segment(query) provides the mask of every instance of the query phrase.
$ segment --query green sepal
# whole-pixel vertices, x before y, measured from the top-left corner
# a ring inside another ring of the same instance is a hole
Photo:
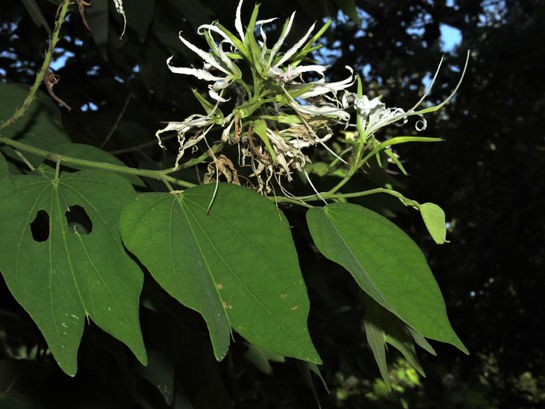
[[[296,90],[292,91],[287,90],[290,96],[294,99],[302,95],[311,89],[314,85],[315,84],[309,84],[309,85],[301,89]],[[280,106],[287,104],[288,104],[293,101],[283,94],[279,94],[272,98],[268,100],[277,102]]]
[[[261,48],[258,46],[254,36],[255,24],[258,16],[259,4],[256,4],[253,11],[249,24],[247,28],[244,40],[244,44],[250,51],[252,57],[253,63],[255,67],[257,72],[262,72],[261,57]]]
[[[259,118],[276,121],[276,122],[280,123],[289,124],[301,124],[302,122],[301,118],[297,115],[288,115],[284,113],[281,112],[278,116],[264,115],[260,115]]]
[[[267,102],[267,100],[256,100],[258,101],[248,102],[240,105],[233,110],[234,115],[239,115],[240,118],[246,118],[253,114],[261,105]]]
[[[274,163],[278,162],[277,161],[275,156],[274,151],[270,143],[269,139],[267,135],[267,127],[265,121],[261,119],[259,119],[255,121],[254,125],[254,129],[257,134],[265,144],[267,148],[270,153]]]
[[[217,51],[218,47],[206,30],[204,33],[206,39],[209,46],[212,51],[212,53],[220,64],[223,67],[230,70],[231,68],[226,65],[221,57],[219,52]],[[234,73],[236,77],[236,79],[238,79],[242,78],[242,73],[236,64],[232,64],[235,71]],[[227,58],[230,58],[229,55],[237,55],[235,54],[231,54],[227,55],[225,52],[223,56],[227,56]],[[238,54],[237,56],[240,60],[241,57]]]
[[[214,109],[215,105],[206,100],[198,91],[197,89],[193,88],[192,89],[193,93],[199,102],[200,102],[207,114],[209,114],[213,111],[215,112],[212,116],[214,120],[214,123],[218,125],[222,122],[224,118],[224,114],[223,113],[220,109],[216,107],[215,111]]]
[[[248,50],[244,45],[240,39],[239,39],[233,34],[218,22],[216,22],[216,26],[226,34],[233,43],[240,51],[244,56],[247,60],[252,61],[252,58],[250,53]]]
[[[374,138],[371,138],[374,147],[372,151],[360,162],[359,166],[360,166],[367,162],[368,159],[390,146],[410,142],[442,142],[443,140],[438,138],[422,137],[404,136],[400,136],[388,140],[378,145],[377,144]]]
[[[408,174],[403,166],[396,156],[391,150],[387,149],[384,152],[393,160],[404,175],[408,176]]]

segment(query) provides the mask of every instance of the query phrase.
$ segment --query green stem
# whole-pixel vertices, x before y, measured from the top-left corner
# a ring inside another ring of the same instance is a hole
[[[21,159],[31,170],[32,171],[36,170],[35,169],[32,165],[23,154],[21,154],[18,150],[14,150],[14,151]]]
[[[60,30],[65,17],[67,13],[70,2],[69,0],[65,0],[60,10],[59,17],[55,24],[55,28],[50,42],[48,51],[46,53],[44,61],[40,70],[38,71],[34,85],[31,88],[29,93],[20,109],[17,109],[11,118],[0,125],[0,130],[6,127],[14,124],[16,120],[20,118],[29,108],[34,99],[38,88],[43,81],[53,57],[54,50],[60,38]]]
[[[59,179],[60,175],[60,170],[62,162],[62,159],[58,159],[56,163],[55,180],[56,182]]]
[[[37,148],[0,136],[0,142],[20,150],[35,154],[55,162],[62,161],[68,164],[78,165],[87,167],[112,171],[121,173],[147,177],[159,180],[166,180],[169,182],[188,188],[196,186],[196,185],[167,175],[174,170],[168,170],[158,171],[138,169],[131,168],[107,163],[97,162],[65,156],[57,154]]]
[[[161,179],[166,186],[169,190],[171,193],[174,190],[171,185],[166,178],[164,174],[161,178]]]
[[[378,188],[361,192],[342,194],[333,194],[329,192],[321,194],[321,198],[317,195],[291,198],[285,197],[269,197],[270,200],[279,203],[286,202],[301,205],[308,207],[313,207],[303,202],[314,201],[318,201],[324,199],[332,200],[335,199],[351,198],[365,196],[380,193],[385,193],[393,196],[397,198],[406,206],[410,206],[419,209],[420,206],[418,202],[405,197],[400,193],[394,190],[383,188]]]

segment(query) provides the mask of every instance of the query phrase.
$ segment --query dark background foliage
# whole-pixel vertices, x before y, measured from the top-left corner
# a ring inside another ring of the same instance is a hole
[[[439,203],[448,215],[450,244],[435,246],[416,211],[401,211],[393,202],[377,200],[363,204],[398,217],[393,220],[421,246],[444,294],[453,326],[472,354],[467,357],[450,346],[434,344],[439,357],[419,353],[428,377],[416,384],[394,350],[389,353],[395,391],[388,395],[382,390],[376,366],[362,330],[362,306],[354,281],[338,266],[316,255],[303,222],[304,212],[295,208],[287,210],[312,304],[309,322],[311,334],[325,364],[321,370],[330,390],[329,396],[316,377],[315,386],[323,407],[432,408],[537,408],[545,404],[545,372],[543,311],[545,239],[544,197],[545,145],[542,118],[545,107],[545,87],[541,65],[545,51],[545,2],[539,0],[455,1],[354,1],[336,0],[263,1],[260,17],[278,16],[281,22],[297,9],[296,24],[288,40],[300,38],[312,23],[330,16],[340,17],[323,39],[327,49],[316,54],[331,66],[328,72],[332,80],[346,77],[345,64],[365,72],[365,93],[382,96],[388,106],[409,108],[420,98],[423,78],[433,72],[441,57],[440,29],[443,24],[461,30],[462,44],[447,55],[429,101],[442,101],[457,84],[467,49],[472,49],[468,72],[455,98],[438,113],[429,115],[425,136],[442,137],[445,143],[405,145],[397,150],[411,176],[394,175],[406,195],[416,201]],[[64,26],[56,57],[67,61],[55,72],[61,76],[54,92],[74,109],[69,113],[63,108],[63,125],[73,141],[104,148],[131,166],[157,168],[173,163],[156,144],[153,136],[163,121],[180,120],[194,112],[195,104],[189,88],[204,86],[192,78],[169,73],[164,61],[173,54],[177,66],[200,64],[176,37],[181,29],[188,40],[203,45],[195,32],[198,25],[217,19],[233,30],[236,0],[138,0],[126,5],[129,27],[121,41],[122,20],[111,1],[97,0],[84,12],[92,31],[86,29],[75,5]],[[80,372],[73,380],[61,373],[45,352],[39,332],[22,309],[14,302],[2,281],[0,288],[0,393],[9,389],[24,407],[123,407],[162,408],[165,402],[126,350],[94,326],[87,327],[80,351]],[[167,352],[176,375],[174,407],[302,408],[315,406],[311,392],[293,360],[273,365],[273,376],[262,373],[244,357],[247,348],[242,339],[236,339],[226,359],[218,365],[212,355],[205,326],[198,315],[178,305],[148,279],[142,299],[159,313],[142,308],[142,325],[147,346]],[[0,2],[0,81],[31,84],[47,47],[48,32],[34,23],[21,0]],[[41,0],[36,1],[52,29],[56,4]],[[409,127],[392,129],[378,138],[414,131]],[[243,21],[247,21],[253,5],[249,0],[243,10]],[[170,140],[168,152],[176,152],[176,143]],[[107,138],[123,110],[118,126]]]

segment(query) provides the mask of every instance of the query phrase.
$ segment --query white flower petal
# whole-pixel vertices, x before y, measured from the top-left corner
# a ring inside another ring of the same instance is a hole
[[[241,40],[244,41],[244,33],[242,24],[241,19],[241,8],[244,0],[240,0],[236,12],[235,27],[239,35]]]
[[[287,51],[283,57],[281,59],[274,67],[278,67],[286,61],[294,54],[295,54],[304,43],[313,30],[315,26],[315,22],[302,39],[299,40],[291,49]]]
[[[206,30],[215,32],[223,36],[225,41],[234,46],[234,45],[231,39],[220,29],[215,25],[213,24],[204,24],[199,27],[197,31],[198,34],[203,35],[204,31]]]
[[[289,105],[298,112],[313,116],[331,116],[336,117],[345,122],[349,121],[350,115],[342,109],[337,108],[333,106],[325,106],[319,107],[312,105],[308,105],[304,106],[300,104],[297,101],[293,100]]]
[[[339,91],[351,86],[355,82],[355,78],[353,75],[353,69],[348,66],[344,67],[351,71],[351,75],[346,79],[338,82],[328,83],[322,82],[321,80],[314,83],[315,84],[311,89],[300,96],[300,98],[309,98],[314,97],[319,95],[323,95],[333,91]]]
[[[181,67],[173,67],[169,65],[169,68],[173,73],[189,75],[192,75],[201,80],[212,81],[220,81],[224,79],[221,77],[217,77],[211,74],[207,71],[202,69],[198,69]],[[167,62],[172,58],[171,56]]]
[[[275,55],[283,43],[291,28],[292,23],[295,15],[295,12],[293,12],[289,20],[288,19],[288,24],[286,29],[272,49],[271,52],[267,66],[270,67],[274,58]]]
[[[272,18],[264,20],[260,20],[256,21],[255,26],[261,26],[265,24],[267,24],[278,19],[279,18],[275,17],[273,18]]]
[[[189,48],[194,52],[200,56],[204,61],[210,64],[214,67],[226,73],[227,74],[229,74],[229,72],[219,64],[219,63],[214,57],[214,56],[209,53],[202,50],[192,44],[183,38],[180,33],[179,37],[182,42]]]
[[[211,98],[217,101],[222,102],[226,102],[231,98],[227,99],[223,98],[222,96],[217,93],[213,86],[210,85],[209,88],[209,94]]]

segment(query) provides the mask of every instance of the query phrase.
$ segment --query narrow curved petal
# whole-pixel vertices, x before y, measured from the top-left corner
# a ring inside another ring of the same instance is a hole
[[[217,77],[211,74],[207,71],[202,69],[198,69],[181,67],[173,67],[169,65],[169,69],[174,73],[180,74],[191,75],[201,80],[212,81],[220,81],[224,79],[221,77]]]
[[[299,50],[299,49],[305,42],[313,30],[315,26],[315,22],[308,31],[303,38],[302,38],[289,50],[286,53],[274,67],[278,67],[286,61],[294,54]]]
[[[244,41],[244,33],[242,24],[241,19],[241,8],[244,0],[240,0],[236,12],[235,27],[238,33],[241,40]]]
[[[202,50],[192,44],[186,40],[180,35],[179,36],[180,40],[190,49],[198,55],[206,62],[210,64],[216,68],[226,73],[227,74],[229,74],[229,72],[219,64],[217,60],[210,54],[209,53]]]
[[[274,58],[275,55],[283,43],[291,28],[295,14],[295,12],[293,12],[289,20],[286,28],[277,42],[272,48],[268,63],[268,67],[270,67]]]

